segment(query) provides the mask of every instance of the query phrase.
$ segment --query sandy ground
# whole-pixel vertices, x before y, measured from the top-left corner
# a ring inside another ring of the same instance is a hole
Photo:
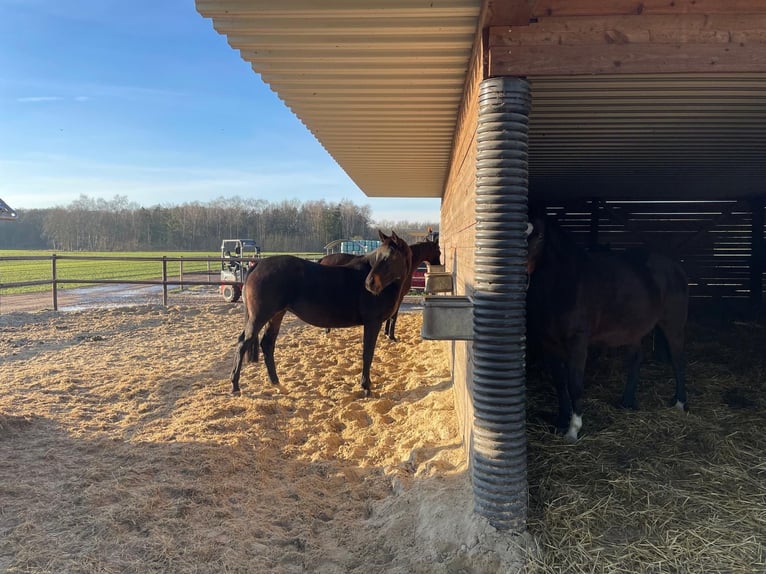
[[[288,316],[277,344],[277,366],[284,388],[269,385],[263,363],[244,367],[241,396],[231,396],[228,378],[242,321],[242,306],[219,302],[166,308],[156,305],[67,312],[2,312],[0,323],[0,572],[197,572],[393,572],[517,572],[520,541],[498,532],[473,512],[464,451],[459,440],[445,345],[420,339],[420,312],[400,313],[397,344],[381,337],[372,367],[373,398],[362,399],[358,381],[361,369],[361,327],[326,333]]]

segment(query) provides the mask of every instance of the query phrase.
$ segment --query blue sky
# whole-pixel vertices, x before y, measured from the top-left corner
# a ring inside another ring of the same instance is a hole
[[[374,220],[439,221],[439,199],[371,198],[364,195],[292,113],[212,27],[212,22],[199,15],[192,0],[0,0],[0,196],[15,209],[63,206],[85,194],[93,198],[123,196],[143,206],[213,200],[220,197],[256,197],[270,201],[349,200],[359,205],[370,205]]]

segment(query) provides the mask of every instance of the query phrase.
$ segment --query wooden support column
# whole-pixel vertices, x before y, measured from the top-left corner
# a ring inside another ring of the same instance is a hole
[[[599,199],[594,199],[590,201],[590,223],[588,243],[591,249],[598,246],[599,225],[601,200]]]
[[[751,223],[751,247],[750,270],[750,301],[753,306],[760,307],[763,301],[763,274],[766,269],[766,253],[764,237],[764,207],[766,204],[766,199],[762,198],[756,198],[751,201],[751,208],[752,212]]]

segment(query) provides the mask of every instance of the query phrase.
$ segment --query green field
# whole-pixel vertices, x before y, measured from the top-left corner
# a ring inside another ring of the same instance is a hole
[[[130,281],[159,280],[162,276],[162,256],[167,257],[166,270],[168,280],[177,280],[181,275],[181,267],[186,280],[207,280],[207,275],[186,276],[188,274],[209,271],[216,276],[220,271],[220,252],[78,252],[74,253],[56,252],[56,275],[58,280],[69,280],[78,282],[58,285],[63,289],[87,285],[89,279]],[[49,290],[52,277],[52,251],[42,251],[0,250],[0,290],[3,294],[39,292]],[[41,285],[6,287],[9,283],[47,282]],[[294,254],[310,258],[316,258],[322,255],[314,253]],[[210,257],[210,261],[192,260]],[[30,259],[14,259],[20,257]]]

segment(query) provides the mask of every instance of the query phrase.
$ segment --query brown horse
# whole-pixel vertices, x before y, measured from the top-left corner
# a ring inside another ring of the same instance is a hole
[[[324,328],[338,328],[363,325],[363,362],[361,384],[366,397],[371,393],[370,369],[381,324],[396,310],[402,285],[410,271],[411,250],[408,245],[393,232],[389,237],[379,231],[382,244],[378,249],[364,256],[364,268],[323,266],[298,257],[282,255],[261,259],[247,277],[244,290],[245,316],[244,328],[238,339],[238,345],[231,377],[233,394],[239,393],[239,382],[243,360],[246,353],[251,362],[258,362],[258,339],[261,328],[267,327],[260,341],[270,381],[274,384],[279,384],[274,357],[275,344],[284,315],[288,310],[307,323]]]
[[[409,292],[412,282],[412,275],[419,265],[424,262],[434,265],[440,264],[441,251],[437,241],[427,240],[426,241],[415,243],[410,245],[412,254],[410,266],[410,272],[403,284],[396,310],[392,316],[386,320],[384,331],[386,336],[392,341],[396,341],[395,332],[395,328],[399,307],[405,295]],[[365,257],[344,253],[328,254],[319,260],[319,264],[335,266],[358,262]]]
[[[660,254],[643,251],[622,254],[585,251],[550,219],[537,218],[528,227],[528,268],[530,279],[527,296],[528,331],[530,342],[539,344],[544,352],[557,388],[559,406],[556,427],[571,441],[575,441],[582,425],[584,374],[589,345],[627,348],[627,380],[620,404],[626,408],[637,408],[636,395],[643,337],[657,327],[667,341],[677,386],[671,403],[681,410],[688,410],[684,368],[684,334],[688,309],[688,283],[686,275],[678,263]]]
[[[399,301],[397,305],[396,312],[386,321],[384,329],[385,334],[391,341],[396,341],[395,332],[395,327],[398,315],[398,310],[404,297],[410,290],[412,283],[412,275],[420,264],[424,262],[434,265],[440,265],[441,251],[437,241],[426,240],[426,241],[415,243],[410,245],[412,253],[411,267],[411,271],[402,287]]]

